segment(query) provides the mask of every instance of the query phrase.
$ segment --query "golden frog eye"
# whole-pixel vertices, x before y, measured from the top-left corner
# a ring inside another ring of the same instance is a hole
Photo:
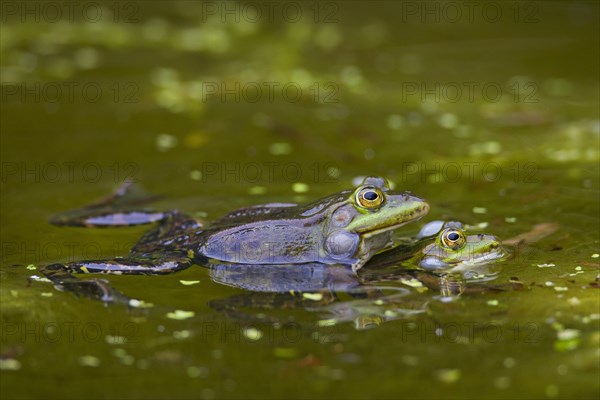
[[[381,190],[377,188],[373,187],[366,187],[356,192],[356,201],[359,206],[363,208],[371,210],[379,207],[383,202],[384,196]]]
[[[457,250],[464,246],[466,242],[466,238],[464,234],[461,230],[453,229],[448,229],[442,233],[441,238],[442,244],[447,247],[453,250]]]

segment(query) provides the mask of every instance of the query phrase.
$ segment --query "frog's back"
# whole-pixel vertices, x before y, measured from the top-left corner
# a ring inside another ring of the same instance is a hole
[[[279,214],[282,214],[291,209],[298,207],[298,204],[288,203],[271,203],[269,204],[257,205],[238,209],[229,213],[214,221],[210,226],[223,226],[247,223],[247,222],[270,219],[277,218]]]
[[[335,207],[347,198],[350,192],[341,192],[310,204],[299,206],[295,204],[279,203],[260,205],[239,209],[230,213],[215,221],[203,234],[203,240],[198,249],[198,253],[206,257],[233,263],[280,264],[318,262],[331,262],[324,250],[324,225],[331,212],[328,208]]]
[[[324,212],[325,209],[333,205],[344,201],[349,195],[351,191],[341,191],[343,192],[328,196],[312,203],[301,205],[293,203],[273,203],[257,205],[241,208],[231,212],[214,221],[210,226],[220,226],[281,219],[302,219],[313,216],[316,214]]]

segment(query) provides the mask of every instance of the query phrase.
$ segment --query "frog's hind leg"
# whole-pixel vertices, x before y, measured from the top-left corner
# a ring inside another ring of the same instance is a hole
[[[102,301],[108,303],[130,304],[130,298],[119,291],[111,287],[108,281],[104,279],[78,279],[73,274],[87,274],[96,273],[121,275],[121,274],[163,275],[185,269],[193,264],[193,260],[179,254],[173,255],[168,254],[159,258],[140,259],[136,258],[122,258],[103,260],[93,260],[67,263],[63,264],[52,264],[39,269],[58,289],[68,291],[76,295]]]
[[[156,256],[155,252],[181,254],[193,258],[193,253],[188,252],[197,246],[198,236],[202,233],[203,229],[202,223],[189,215],[183,214],[177,211],[171,211],[166,213],[164,219],[154,227],[146,232],[132,248],[130,254],[130,258],[160,258],[160,255]]]
[[[150,209],[139,207],[142,205],[156,200],[158,196],[148,194],[132,182],[125,182],[109,196],[88,205],[82,207],[57,214],[50,218],[50,224],[62,226],[106,227],[129,226],[147,224],[162,220],[168,215],[168,213],[155,211]]]

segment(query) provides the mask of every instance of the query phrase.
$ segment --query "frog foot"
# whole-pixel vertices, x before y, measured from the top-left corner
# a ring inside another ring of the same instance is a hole
[[[74,274],[89,274],[96,273],[121,275],[126,274],[161,275],[172,273],[189,267],[194,262],[189,258],[179,255],[168,254],[156,259],[132,258],[134,259],[123,258],[100,260],[91,260],[61,264],[53,264],[41,267],[40,272],[53,283],[58,290],[67,291],[72,293],[79,297],[84,297],[109,303],[124,304],[130,305],[137,304],[135,300],[114,289],[107,280],[99,278],[89,279],[78,279]]]

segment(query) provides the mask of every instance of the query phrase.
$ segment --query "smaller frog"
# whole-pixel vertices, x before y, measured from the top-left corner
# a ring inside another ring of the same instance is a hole
[[[406,268],[413,269],[417,268],[436,273],[445,273],[463,270],[472,267],[484,266],[506,258],[509,254],[502,246],[501,241],[493,235],[483,234],[469,234],[461,222],[455,222],[433,221],[426,224],[415,237],[404,237],[396,239],[396,245],[391,249],[374,257],[369,265],[371,269],[399,264]]]
[[[423,247],[421,251],[415,255],[417,263],[421,268],[432,271],[457,271],[469,267],[491,263],[507,257],[508,253],[504,250],[500,241],[494,236],[486,234],[476,234],[468,235],[461,222],[453,222],[433,221],[424,226],[416,237],[417,240],[427,240],[427,238],[435,237],[435,241]]]

